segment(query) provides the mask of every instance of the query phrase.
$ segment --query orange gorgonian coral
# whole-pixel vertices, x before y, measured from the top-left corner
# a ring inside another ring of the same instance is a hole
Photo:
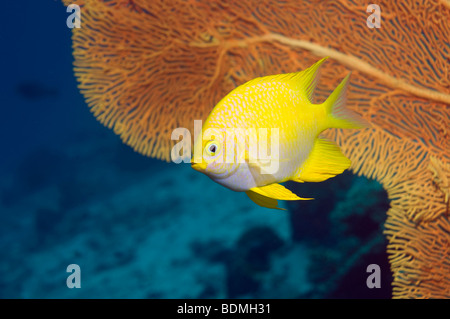
[[[318,98],[323,99],[351,69],[353,71],[348,105],[373,124],[373,128],[356,132],[331,130],[325,134],[336,141],[353,163],[352,170],[356,173],[378,180],[387,190],[391,205],[385,226],[393,280],[393,297],[450,297],[450,223],[449,219],[450,131],[450,3],[444,0],[379,1],[381,12],[381,28],[369,28],[366,23],[369,14],[366,1],[234,0],[227,1],[209,0],[107,0],[64,0],[65,4],[76,3],[81,6],[82,28],[73,30],[74,66],[80,89],[95,116],[104,124],[114,130],[124,141],[142,154],[168,160],[170,155],[172,129],[179,127],[193,128],[193,119],[205,119],[212,108],[223,96],[239,84],[258,76],[302,70],[324,56],[332,57],[325,65],[318,90]]]

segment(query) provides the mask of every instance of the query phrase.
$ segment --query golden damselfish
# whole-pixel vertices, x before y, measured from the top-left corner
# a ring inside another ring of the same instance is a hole
[[[329,128],[340,128],[355,129],[367,127],[370,125],[358,115],[345,107],[349,76],[348,74],[323,104],[312,104],[320,67],[326,59],[325,57],[304,71],[256,78],[236,88],[227,95],[215,106],[202,127],[202,134],[195,142],[194,149],[198,150],[192,161],[192,167],[208,176],[217,183],[236,191],[243,191],[257,204],[264,207],[280,209],[277,200],[303,200],[280,184],[289,180],[299,182],[320,182],[341,173],[351,165],[350,160],[344,156],[337,145],[320,137],[320,133]],[[264,157],[258,152],[252,154],[252,145],[259,151],[261,141],[270,140],[271,157]],[[271,166],[277,169],[267,170],[268,158]],[[236,132],[246,133],[243,138],[239,138]],[[257,137],[258,145],[254,145],[253,134]]]

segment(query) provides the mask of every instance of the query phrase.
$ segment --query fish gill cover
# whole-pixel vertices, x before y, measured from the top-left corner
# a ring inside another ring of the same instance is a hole
[[[238,85],[258,76],[302,70],[324,56],[331,58],[323,73],[317,92],[322,101],[349,70],[353,71],[347,105],[372,124],[371,130],[357,131],[329,130],[325,135],[336,141],[353,164],[351,169],[357,174],[378,180],[385,188],[391,201],[384,232],[389,242],[387,249],[393,274],[393,296],[398,298],[411,297],[450,297],[450,230],[449,211],[450,141],[448,129],[450,125],[450,43],[450,1],[382,1],[378,4],[383,8],[381,28],[367,28],[366,1],[218,1],[90,0],[72,1],[64,0],[64,4],[77,3],[83,10],[82,28],[73,30],[74,68],[81,92],[97,119],[120,135],[123,141],[145,155],[169,161],[172,142],[167,138],[175,127],[192,128],[194,119],[205,119],[215,104],[228,92]]]

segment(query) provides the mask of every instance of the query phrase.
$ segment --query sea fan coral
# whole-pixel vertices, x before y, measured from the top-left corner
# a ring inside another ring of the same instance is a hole
[[[82,27],[73,31],[74,65],[79,87],[93,113],[102,123],[111,128],[128,144],[143,154],[168,161],[171,147],[170,134],[175,127],[192,128],[194,119],[204,119],[219,99],[236,86],[257,76],[302,70],[324,56],[331,57],[325,66],[318,93],[318,99],[324,99],[348,71],[353,70],[348,105],[372,123],[372,128],[358,132],[331,130],[325,134],[336,141],[353,163],[353,172],[381,181],[392,202],[385,226],[391,265],[394,297],[450,297],[450,226],[449,215],[450,111],[450,6],[448,1],[381,1],[381,28],[369,28],[366,22],[370,14],[365,1],[305,1],[291,0],[277,1],[255,0],[224,1],[93,0],[70,1],[64,0],[65,4],[77,3],[82,6]]]

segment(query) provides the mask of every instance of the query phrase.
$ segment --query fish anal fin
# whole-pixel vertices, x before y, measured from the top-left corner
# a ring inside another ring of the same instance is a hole
[[[341,173],[350,167],[351,161],[343,155],[339,147],[332,142],[324,139],[318,138],[315,143],[313,149],[308,158],[302,166],[297,175],[291,180],[299,182],[319,182],[324,181]]]

